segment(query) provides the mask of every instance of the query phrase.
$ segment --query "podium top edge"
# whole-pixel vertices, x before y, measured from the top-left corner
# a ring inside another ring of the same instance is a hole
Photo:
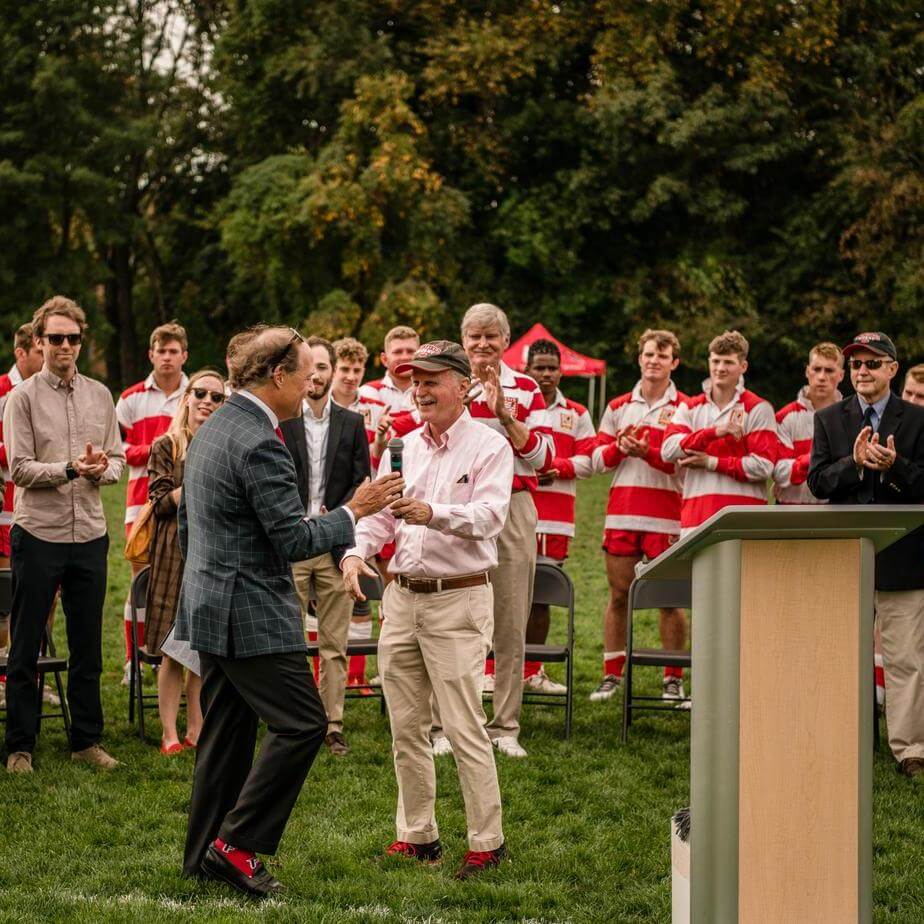
[[[873,542],[877,553],[924,524],[924,505],[819,505],[732,506],[724,508],[680,540],[657,558],[637,569],[637,577],[652,580],[664,580],[690,577],[693,557],[706,547],[730,540],[831,539],[867,538]]]

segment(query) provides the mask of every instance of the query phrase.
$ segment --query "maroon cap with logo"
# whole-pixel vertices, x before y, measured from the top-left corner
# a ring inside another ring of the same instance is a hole
[[[885,334],[881,332],[867,332],[856,335],[850,343],[843,348],[842,352],[845,357],[849,357],[853,353],[864,349],[883,356],[887,356],[893,360],[897,360],[897,351],[893,341]]]
[[[437,372],[448,370],[453,370],[471,378],[471,368],[467,355],[460,344],[445,340],[439,340],[422,344],[411,359],[395,366],[393,373],[399,376],[403,376],[414,370]]]

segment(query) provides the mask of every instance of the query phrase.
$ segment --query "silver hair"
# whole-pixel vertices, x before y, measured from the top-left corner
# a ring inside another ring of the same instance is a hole
[[[503,336],[510,338],[510,327],[508,319],[504,311],[491,303],[479,303],[472,306],[466,311],[461,323],[461,331],[464,337],[467,328],[472,325],[486,327],[496,322]]]

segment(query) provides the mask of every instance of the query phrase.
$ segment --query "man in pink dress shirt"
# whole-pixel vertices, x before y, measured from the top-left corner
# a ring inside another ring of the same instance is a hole
[[[435,768],[429,735],[431,695],[440,709],[443,730],[452,745],[466,809],[469,849],[456,878],[466,879],[498,864],[505,855],[499,786],[481,698],[483,665],[494,633],[494,603],[490,572],[498,563],[496,538],[504,527],[510,502],[514,463],[508,439],[473,420],[464,403],[472,379],[469,361],[461,346],[445,340],[424,344],[408,363],[423,426],[406,437],[403,458],[405,495],[388,508],[358,524],[354,547],[346,552],[341,565],[347,590],[360,600],[359,573],[375,574],[365,563],[388,541],[397,546],[390,566],[395,579],[386,589],[383,604],[385,617],[378,648],[380,673],[390,715],[398,790],[397,837],[386,853],[435,864],[442,854],[435,817]],[[391,461],[383,456],[386,471]]]

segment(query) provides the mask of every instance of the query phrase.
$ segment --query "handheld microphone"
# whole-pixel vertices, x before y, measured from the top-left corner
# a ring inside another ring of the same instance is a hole
[[[403,475],[403,451],[404,445],[402,439],[395,437],[388,441],[387,447],[389,451],[391,472]]]

